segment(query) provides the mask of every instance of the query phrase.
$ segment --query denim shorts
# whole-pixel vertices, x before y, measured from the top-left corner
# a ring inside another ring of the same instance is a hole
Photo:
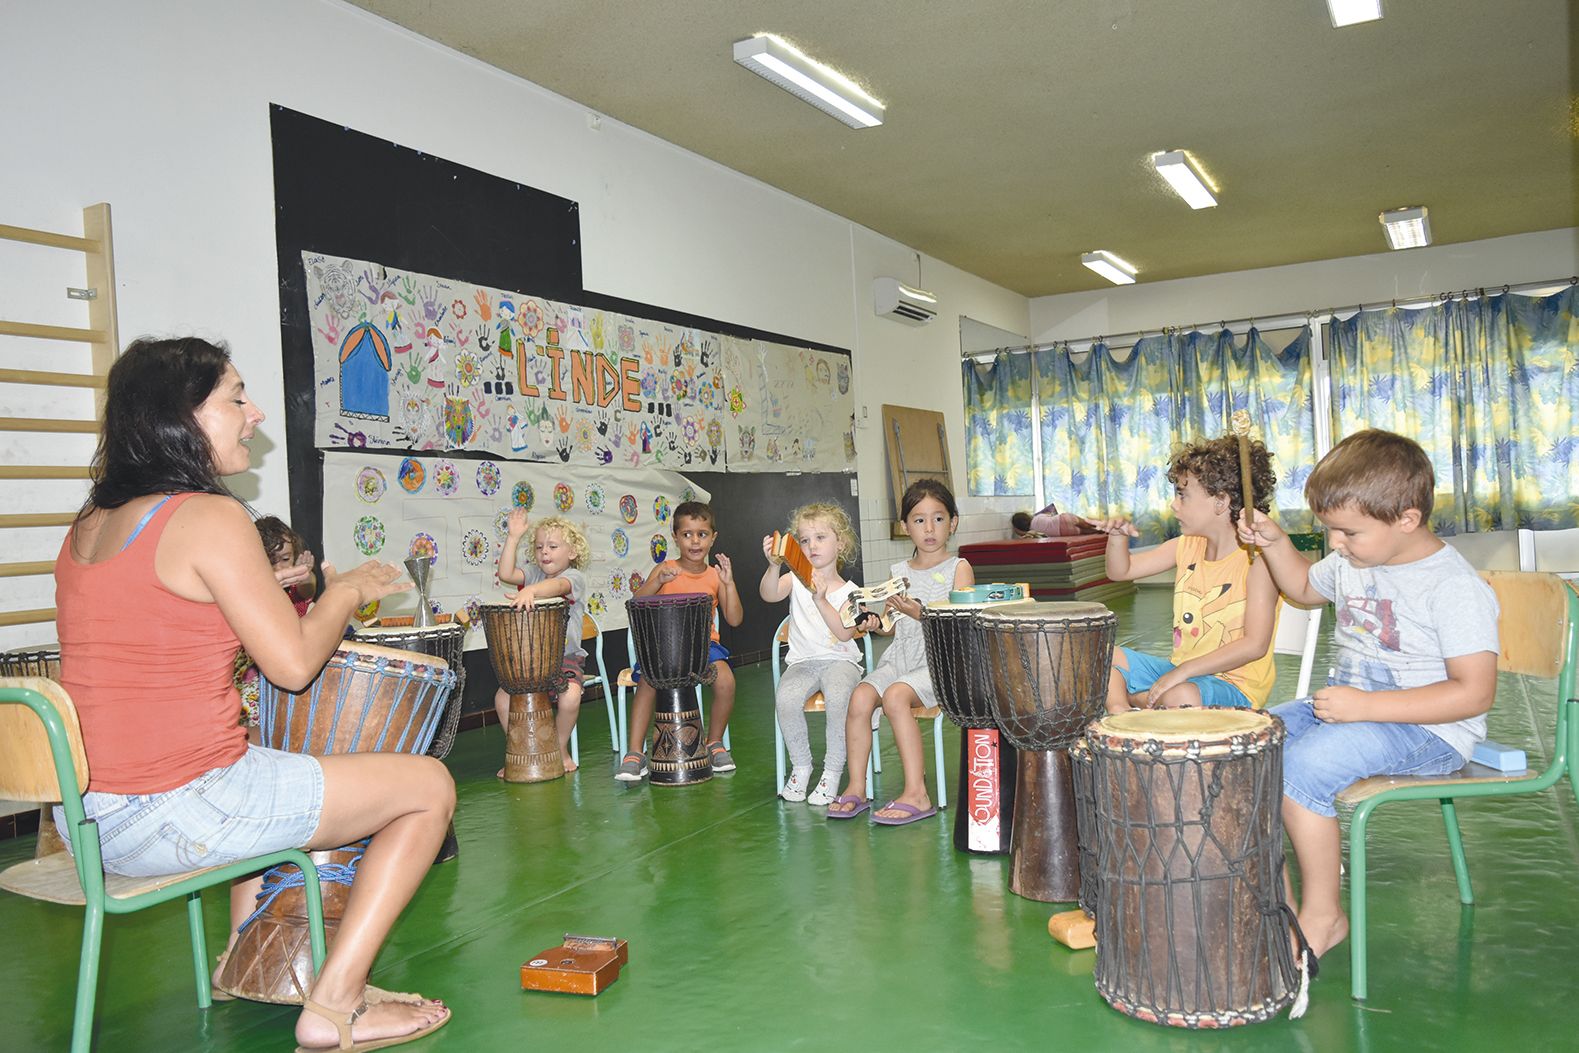
[[[1283,758],[1285,796],[1315,814],[1330,817],[1336,816],[1335,795],[1360,779],[1378,775],[1441,775],[1459,770],[1466,761],[1448,743],[1421,725],[1377,722],[1329,723],[1317,719],[1310,699],[1299,699],[1270,708],[1269,712],[1282,719],[1287,729]]]
[[[707,660],[709,665],[715,662],[722,661],[727,663],[730,657],[730,652],[717,641],[710,641]],[[632,678],[634,682],[640,683],[642,678],[641,667],[639,661],[632,666]]]
[[[1171,662],[1122,646],[1128,668],[1119,671],[1124,678],[1127,692],[1131,694],[1145,692],[1163,676],[1175,668]],[[1196,686],[1200,693],[1203,707],[1251,708],[1251,701],[1237,686],[1217,676],[1196,676],[1187,681]]]
[[[220,865],[284,849],[304,846],[318,826],[324,799],[323,771],[316,757],[250,745],[243,757],[230,766],[213,769],[175,790],[143,795],[89,792],[82,795],[87,819],[97,821],[105,871],[128,876],[155,876]],[[70,845],[62,808],[54,807],[55,826]]]

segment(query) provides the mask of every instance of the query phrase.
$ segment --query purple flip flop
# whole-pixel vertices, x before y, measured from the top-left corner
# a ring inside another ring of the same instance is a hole
[[[831,805],[827,813],[827,818],[833,820],[848,820],[866,812],[870,806],[870,802],[862,796],[851,794],[846,794],[837,798],[832,804],[846,805],[855,804],[853,808],[847,811],[834,811]]]
[[[907,825],[935,815],[937,811],[936,806],[923,810],[912,805],[894,800],[884,805],[877,811],[890,810],[896,810],[906,813],[900,818],[886,818],[878,815],[874,812],[871,818],[872,823],[880,825],[895,826]]]

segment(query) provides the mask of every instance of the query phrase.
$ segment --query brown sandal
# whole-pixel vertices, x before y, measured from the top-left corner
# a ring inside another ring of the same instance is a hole
[[[443,1017],[432,1024],[402,1035],[359,1042],[352,1040],[352,1029],[355,1022],[375,1004],[393,1001],[408,1001],[416,996],[390,996],[391,992],[378,992],[383,996],[374,1000],[365,999],[356,1009],[343,1015],[308,998],[304,1002],[305,1009],[333,1023],[338,1033],[338,1046],[296,1047],[296,1053],[320,1053],[325,1050],[336,1049],[344,1053],[366,1053],[410,1042],[432,1033],[448,1023],[452,1015],[446,1007]]]

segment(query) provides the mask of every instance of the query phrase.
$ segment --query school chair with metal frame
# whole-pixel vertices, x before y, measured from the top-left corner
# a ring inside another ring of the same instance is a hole
[[[1539,793],[1557,784],[1566,775],[1579,801],[1579,775],[1573,760],[1579,752],[1579,701],[1574,694],[1579,651],[1579,593],[1555,574],[1487,571],[1481,574],[1495,591],[1500,609],[1498,671],[1556,680],[1555,733],[1551,762],[1544,771],[1503,772],[1471,762],[1452,775],[1425,777],[1377,776],[1356,782],[1338,795],[1339,806],[1353,808],[1349,832],[1351,994],[1358,1001],[1368,996],[1367,951],[1367,833],[1370,816],[1380,805],[1397,801],[1438,800],[1441,811],[1462,905],[1474,904],[1455,804],[1456,799]]]
[[[1272,653],[1297,655],[1301,658],[1295,691],[1291,698],[1297,699],[1306,697],[1310,692],[1316,650],[1320,640],[1323,606],[1308,609],[1291,605],[1284,599],[1279,598],[1280,609]]]
[[[627,690],[634,690],[636,683],[633,672],[636,661],[632,637],[627,628],[627,666],[621,670],[617,678],[620,743],[616,750],[617,755],[623,755],[628,741],[628,717]],[[706,721],[706,716],[702,693],[702,687],[699,683],[695,689],[698,709],[704,728]],[[722,738],[722,743],[726,751],[732,750],[730,735],[730,729],[726,726]],[[713,617],[713,630],[717,630],[719,623],[717,610],[715,606]]]
[[[623,749],[619,733],[620,726],[615,713],[613,695],[603,656],[603,636],[600,625],[588,614],[584,614],[581,639],[583,644],[594,639],[593,655],[598,671],[597,675],[583,678],[583,703],[587,688],[600,685],[608,717],[612,750],[617,758]],[[579,767],[578,719],[578,725],[573,727],[570,742],[572,761]]]
[[[776,787],[784,786],[787,767],[787,757],[781,728],[778,722],[776,707],[776,697],[781,676],[780,658],[788,638],[789,618],[785,617],[774,634],[771,656],[771,667],[775,706],[775,727]],[[870,634],[860,633],[855,638],[860,640],[864,651],[864,667],[867,674],[872,671],[874,664],[872,644]],[[804,713],[825,712],[825,701],[821,691],[816,691],[804,702]],[[873,732],[873,756],[877,749],[876,728]]]
[[[88,781],[88,768],[76,712],[66,692],[54,681],[41,678],[0,678],[0,797],[22,800],[61,800],[72,849],[17,864],[0,873],[0,888],[34,899],[86,908],[71,1043],[72,1053],[86,1053],[90,1049],[105,914],[128,914],[184,897],[186,902],[199,1008],[211,1006],[211,980],[201,902],[201,889],[231,882],[280,863],[295,863],[304,873],[311,945],[315,969],[321,968],[326,953],[321,895],[316,868],[304,849],[283,850],[227,865],[156,877],[134,878],[108,874],[103,870],[96,822],[86,819],[81,794]]]

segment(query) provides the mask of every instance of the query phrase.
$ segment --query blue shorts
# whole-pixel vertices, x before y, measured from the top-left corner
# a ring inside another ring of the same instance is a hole
[[[707,659],[709,665],[718,661],[723,661],[727,663],[731,654],[718,641],[710,641]],[[637,683],[641,683],[641,667],[639,662],[632,665],[632,679]]]
[[[1316,717],[1310,699],[1298,699],[1267,710],[1282,719],[1288,731],[1283,750],[1284,793],[1291,801],[1320,816],[1335,817],[1335,796],[1356,781],[1376,775],[1441,775],[1459,770],[1466,762],[1448,743],[1421,725],[1377,722],[1327,723]]]
[[[105,871],[128,876],[155,876],[220,865],[284,849],[303,847],[318,827],[324,800],[324,777],[318,758],[251,745],[242,758],[227,767],[213,769],[175,790],[143,795],[89,792],[82,795],[87,819],[97,820]],[[54,807],[55,823],[63,838],[70,844],[62,807]]]
[[[1175,668],[1171,662],[1127,647],[1122,647],[1129,668],[1119,671],[1124,678],[1127,692],[1133,694],[1145,692],[1163,676]],[[1217,676],[1190,677],[1188,682],[1195,685],[1200,693],[1203,707],[1251,708],[1252,703],[1238,687]]]

